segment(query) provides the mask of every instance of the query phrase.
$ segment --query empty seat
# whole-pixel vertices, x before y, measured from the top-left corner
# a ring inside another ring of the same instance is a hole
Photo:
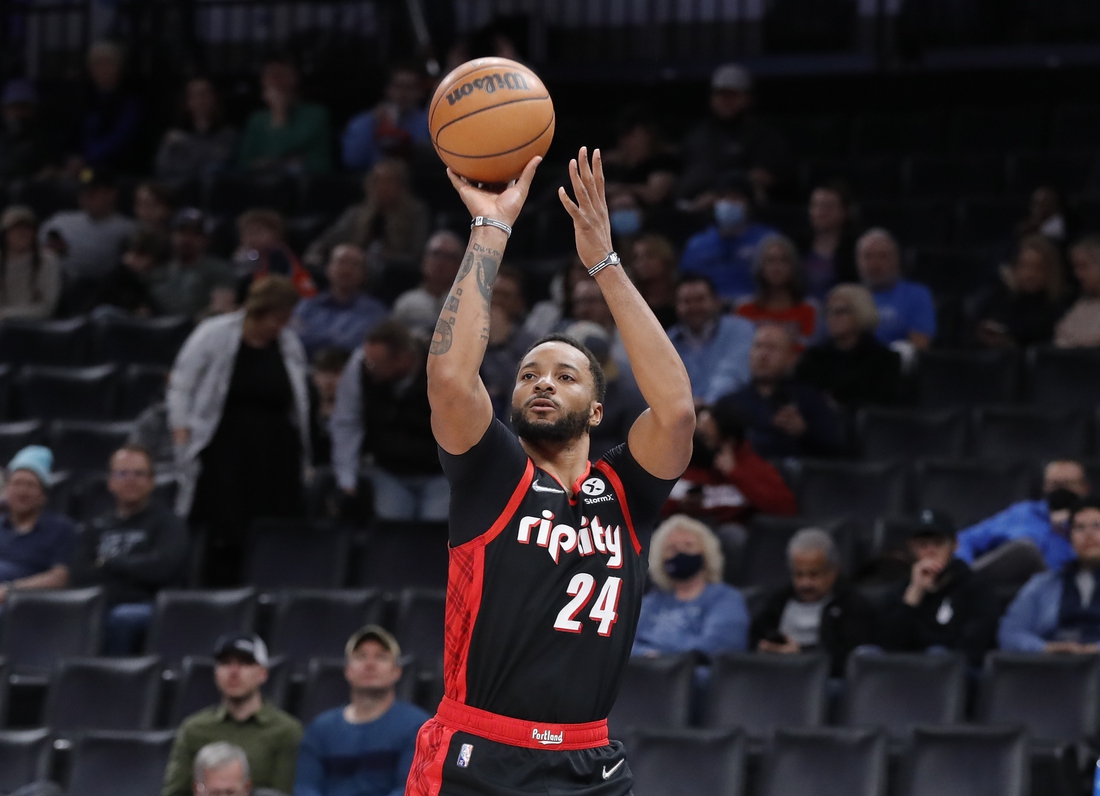
[[[1040,151],[1019,154],[1012,160],[1008,190],[1020,192],[1030,192],[1041,186],[1051,186],[1065,193],[1078,193],[1085,190],[1092,176],[1096,158],[1094,152]]]
[[[80,734],[73,740],[68,793],[72,796],[147,796],[160,792],[174,737],[174,731],[136,732],[95,731]]]
[[[849,116],[842,114],[814,114],[786,117],[782,125],[789,137],[792,149],[804,157],[825,158],[840,158],[846,156],[850,141],[850,125]]]
[[[617,699],[608,716],[609,734],[614,739],[625,737],[634,729],[680,729],[686,727],[689,718],[692,680],[695,664],[695,656],[691,654],[655,657],[631,657],[626,666]]]
[[[1075,104],[1060,107],[1055,111],[1052,122],[1050,145],[1053,150],[1093,149],[1100,138],[1100,107],[1095,105]]]
[[[158,594],[146,646],[147,654],[159,655],[166,668],[177,669],[184,657],[189,655],[204,656],[212,654],[215,641],[223,634],[233,632],[251,632],[254,624],[256,594],[252,588],[212,591],[186,591],[164,590]]]
[[[22,421],[6,423],[0,423],[0,463],[6,464],[22,447],[34,444],[42,444],[45,440],[45,430],[41,421],[35,420]]]
[[[803,461],[798,469],[796,480],[796,492],[801,513],[808,518],[816,520],[827,520],[847,517],[868,529],[877,517],[902,514],[905,509],[906,488],[905,469],[901,463],[873,462]]]
[[[88,321],[82,317],[68,320],[46,320],[8,319],[0,324],[0,362],[15,365],[27,364],[57,366],[79,366],[89,362],[91,331]]]
[[[1086,413],[1078,411],[1050,412],[1029,408],[1007,407],[986,407],[976,410],[974,426],[974,451],[977,457],[991,461],[1029,461],[1066,458],[1079,459],[1088,452],[1090,418]]]
[[[119,371],[113,364],[93,367],[75,368],[25,366],[15,378],[15,387],[17,410],[22,418],[98,420],[109,420],[114,417],[118,401]]]
[[[999,251],[989,247],[938,246],[918,248],[910,252],[908,272],[912,280],[926,285],[936,297],[960,299],[971,294],[985,286],[995,278],[997,267],[1002,257]]]
[[[881,226],[891,231],[903,247],[940,245],[947,242],[953,220],[953,208],[949,203],[933,200],[908,199],[895,201],[867,203],[863,208],[861,218],[869,226]]]
[[[263,519],[254,522],[249,533],[249,542],[246,548],[245,581],[263,591],[285,588],[338,588],[344,585],[347,570],[350,539],[346,531],[318,521],[307,521]]]
[[[199,711],[221,703],[222,698],[214,679],[215,662],[213,658],[202,656],[188,656],[183,659],[179,673],[175,678],[175,691],[169,710],[169,726],[177,726],[189,716]],[[290,676],[290,665],[284,657],[278,656],[270,659],[268,680],[260,687],[263,697],[278,707],[285,705]]]
[[[362,202],[364,198],[364,190],[363,179],[356,176],[333,174],[321,174],[317,175],[307,175],[304,180],[300,210],[303,214],[316,214],[339,215],[355,204]]]
[[[1005,181],[1005,158],[1001,155],[956,155],[934,156],[916,156],[909,158],[904,170],[905,189],[915,197],[942,197],[949,198],[977,194],[992,194],[1003,190]]]
[[[126,368],[123,376],[121,405],[118,414],[124,418],[135,418],[151,405],[164,399],[169,371],[165,366],[133,364]]]
[[[48,772],[48,758],[51,745],[49,730],[43,728],[24,730],[0,730],[0,793],[8,793],[36,781],[46,779]]]
[[[321,657],[337,657],[342,654],[348,638],[363,625],[379,622],[383,605],[380,593],[375,590],[343,591],[287,591],[278,595],[270,636],[272,654],[283,655],[290,661],[295,671],[304,671],[311,659]]]
[[[784,729],[778,731],[766,754],[760,796],[841,796],[884,796],[886,789],[887,750],[884,736],[874,731],[831,728],[812,729]]]
[[[1042,148],[1044,144],[1047,115],[1041,108],[1006,105],[995,107],[965,107],[955,111],[950,124],[951,145],[957,151],[1025,150]]]
[[[70,658],[61,662],[52,677],[45,709],[45,723],[54,733],[70,733],[92,729],[107,730],[147,730],[152,728],[158,704],[161,670],[159,659],[152,656],[139,658]]]
[[[741,553],[736,581],[737,585],[758,587],[764,590],[779,588],[789,583],[789,568],[787,558],[787,546],[792,536],[801,529],[814,526],[823,527],[831,533],[836,542],[843,561],[847,562],[851,556],[852,542],[847,524],[842,521],[816,522],[806,517],[783,517],[764,515],[757,515],[750,520],[746,541]]]
[[[917,462],[914,471],[914,497],[916,510],[932,509],[945,512],[961,529],[994,514],[1014,503],[1029,498],[1032,484],[1032,474],[1026,466],[1003,463],[930,459]]]
[[[947,137],[947,119],[941,112],[859,113],[853,121],[852,136],[852,148],[855,153],[865,155],[888,153],[897,154],[937,151],[945,149]]]
[[[167,367],[172,365],[180,348],[190,333],[192,326],[190,318],[179,316],[144,318],[121,315],[108,315],[96,321],[96,349],[98,360],[123,364],[153,364]]]
[[[1100,350],[1089,348],[1062,349],[1049,347],[1034,347],[1027,352],[1027,378],[1031,400],[1036,406],[1055,411],[1077,408],[1090,408],[1100,405]]]
[[[981,724],[1026,725],[1033,739],[1072,742],[1096,736],[1100,715],[1100,658],[1086,655],[1058,655],[995,652],[988,654],[979,698],[978,715]]]
[[[1007,403],[1015,398],[1018,383],[1019,363],[1015,353],[1004,351],[924,351],[918,357],[917,378],[918,393],[921,405],[931,408]]]
[[[712,664],[709,684],[703,704],[702,725],[711,728],[738,727],[753,739],[768,738],[779,727],[816,727],[824,723],[826,708],[825,688],[830,666],[828,656],[815,654],[789,655],[766,655],[747,653],[716,656]]]
[[[244,174],[221,173],[208,176],[204,186],[205,206],[212,215],[235,218],[246,210],[253,208],[269,208],[286,215],[293,213],[297,200],[298,187],[296,179],[288,175],[277,174],[268,176]]]
[[[922,727],[915,730],[911,746],[903,766],[903,793],[907,796],[1026,796],[1029,792],[1027,734],[1016,728],[942,727]]]
[[[415,656],[421,668],[428,671],[441,668],[444,648],[444,637],[446,596],[443,590],[407,589],[400,594],[394,625],[394,633],[401,645],[403,653]]]
[[[746,759],[745,741],[742,734],[729,730],[704,730],[692,729],[673,731],[638,731],[631,740],[629,746],[629,763],[634,779],[634,791],[643,796],[681,796],[686,793],[714,796],[741,796],[745,791],[744,775]]]
[[[449,558],[449,551],[446,525],[442,523],[378,522],[373,525],[367,535],[356,580],[358,585],[389,590],[398,590],[407,587],[442,588],[446,587]]]
[[[134,429],[134,424],[127,422],[57,420],[51,424],[49,432],[49,444],[55,456],[54,465],[59,470],[87,470],[106,471],[112,454],[128,440]]]
[[[965,707],[966,661],[963,656],[954,654],[909,654],[855,653],[849,657],[847,665],[844,716],[845,725],[884,728],[891,736],[902,736],[918,724],[941,725],[956,724],[962,720]]]
[[[877,460],[901,459],[906,460],[921,457],[957,458],[964,456],[967,436],[967,415],[958,410],[929,411],[867,408],[861,410],[857,418],[857,431],[861,450],[865,458]]]
[[[7,597],[0,620],[2,635],[0,650],[16,674],[43,675],[51,671],[59,660],[70,657],[94,656],[99,652],[101,625],[104,604],[103,591],[97,588],[62,590],[14,590]]]
[[[956,244],[973,245],[1001,243],[1010,239],[1018,222],[1027,214],[1027,197],[1009,196],[991,196],[993,197],[971,198],[960,202],[954,238]]]

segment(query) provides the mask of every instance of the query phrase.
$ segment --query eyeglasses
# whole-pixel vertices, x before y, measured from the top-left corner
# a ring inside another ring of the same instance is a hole
[[[1071,530],[1074,531],[1100,531],[1100,521],[1095,521],[1093,522],[1079,522],[1073,524]]]
[[[152,476],[151,472],[147,470],[128,470],[116,469],[110,471],[110,476],[113,478],[126,479],[148,478]]]

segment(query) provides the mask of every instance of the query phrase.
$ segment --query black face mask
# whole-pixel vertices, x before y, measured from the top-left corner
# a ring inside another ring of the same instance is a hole
[[[679,553],[664,562],[663,567],[666,574],[673,580],[688,580],[697,574],[703,567],[703,556],[698,554]]]

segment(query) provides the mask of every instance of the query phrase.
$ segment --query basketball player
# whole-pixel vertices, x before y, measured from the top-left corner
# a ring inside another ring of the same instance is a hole
[[[516,183],[499,195],[480,190],[451,174],[451,180],[474,218],[466,255],[436,327],[427,364],[433,428],[452,493],[450,512],[450,567],[446,616],[445,695],[436,717],[421,728],[406,793],[415,796],[565,794],[620,796],[631,792],[632,779],[619,742],[608,740],[606,721],[633,643],[646,574],[646,545],[661,506],[690,459],[695,417],[688,374],[661,326],[618,263],[612,248],[600,153],[596,150],[591,164],[584,148],[569,167],[576,203],[560,188],[559,197],[574,221],[578,254],[606,296],[648,408],[633,425],[627,442],[589,464],[589,430],[601,422],[604,376],[594,356],[576,341],[554,334],[535,344],[522,359],[512,398],[514,434],[497,419],[478,373],[489,337],[490,297],[510,231],[526,197],[539,159],[532,160]]]

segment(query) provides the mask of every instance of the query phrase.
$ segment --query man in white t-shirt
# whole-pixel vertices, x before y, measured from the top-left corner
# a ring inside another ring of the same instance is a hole
[[[106,275],[117,264],[127,241],[137,228],[137,222],[118,213],[116,207],[118,191],[114,175],[102,169],[86,169],[80,174],[79,210],[58,212],[43,224],[39,234],[42,243],[57,253],[65,273],[71,280],[97,279]]]

